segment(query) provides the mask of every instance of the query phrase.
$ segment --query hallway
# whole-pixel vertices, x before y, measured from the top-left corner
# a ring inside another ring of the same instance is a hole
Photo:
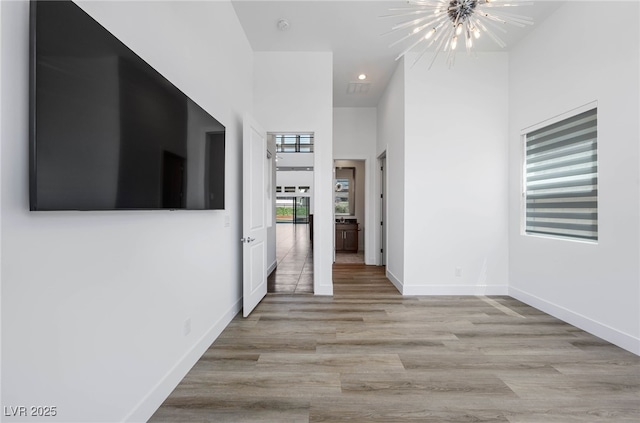
[[[268,293],[279,294],[289,294],[298,293],[313,294],[313,252],[309,235],[309,224],[277,223],[276,228],[276,252],[277,268],[268,276],[267,287]]]
[[[267,292],[274,294],[313,294],[313,251],[309,235],[309,224],[277,223],[276,228],[276,255],[277,267],[267,278]],[[344,252],[337,252],[335,264],[364,265],[364,251],[359,251],[358,253]]]

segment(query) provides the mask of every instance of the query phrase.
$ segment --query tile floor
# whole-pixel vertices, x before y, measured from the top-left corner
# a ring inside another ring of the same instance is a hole
[[[278,223],[276,227],[276,252],[277,268],[269,275],[267,289],[269,293],[281,294],[304,293],[313,293],[313,254],[310,241],[308,224]]]
[[[268,292],[278,294],[307,293],[313,293],[313,251],[309,235],[309,224],[277,223],[276,228],[276,252],[277,268],[268,276]],[[361,251],[357,253],[345,252],[336,252],[335,263],[340,264],[364,264],[364,252]]]

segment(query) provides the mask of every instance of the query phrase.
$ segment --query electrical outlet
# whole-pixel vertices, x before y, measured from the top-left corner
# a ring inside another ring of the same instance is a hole
[[[189,318],[185,320],[183,326],[183,332],[184,336],[188,336],[190,334],[191,330],[191,319]]]
[[[459,267],[459,266],[455,268],[455,277],[462,277],[462,267]]]

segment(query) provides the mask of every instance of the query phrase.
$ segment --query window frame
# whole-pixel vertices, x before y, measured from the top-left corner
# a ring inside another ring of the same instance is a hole
[[[334,215],[339,216],[355,216],[356,211],[355,196],[355,190],[356,168],[351,166],[346,167],[336,167],[335,170],[336,175],[334,179],[334,191],[333,195],[334,199]],[[346,192],[348,212],[340,212],[336,211],[336,199],[344,197],[344,192]],[[337,190],[338,183],[343,180],[346,181],[348,185],[348,191]],[[337,176],[338,172],[347,172],[348,176]]]
[[[276,153],[314,153],[315,134],[311,132],[302,132],[300,133],[273,133],[274,137]],[[290,140],[295,138],[295,142],[291,143],[285,143],[284,140]],[[301,142],[301,139],[308,140],[310,142]],[[280,138],[283,142],[281,143],[277,142]]]
[[[592,244],[598,244],[600,238],[599,217],[599,203],[598,203],[600,182],[599,153],[599,149],[598,134],[596,137],[595,156],[596,155],[595,163],[597,167],[596,198],[596,226],[595,239],[569,235],[540,233],[527,231],[527,135],[544,128],[551,126],[564,120],[567,120],[581,114],[595,109],[596,117],[596,135],[599,131],[598,118],[598,101],[591,102],[522,129],[520,132],[521,158],[521,193],[520,234],[524,236],[568,241],[573,242]]]

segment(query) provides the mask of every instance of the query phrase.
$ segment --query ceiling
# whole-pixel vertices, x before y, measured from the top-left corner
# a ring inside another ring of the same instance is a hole
[[[406,6],[406,0],[389,1],[385,0],[288,0],[282,1],[260,0],[231,0],[236,13],[254,51],[333,51],[333,97],[334,107],[375,107],[396,66],[395,58],[408,46],[404,44],[388,47],[401,36],[395,33],[386,35],[394,24],[401,22],[407,18],[387,17],[382,16],[396,13],[388,9]],[[533,27],[520,28],[511,25],[507,29],[507,33],[501,36],[507,43],[507,49],[515,45],[540,22],[550,15],[564,2],[538,0],[533,5],[520,7],[517,13],[534,18]],[[500,47],[487,37],[481,37],[474,46],[475,51],[501,51]],[[354,86],[349,84],[359,82],[357,76],[362,73],[367,75],[365,92],[354,92]],[[278,30],[278,22],[285,18],[290,25],[286,31]],[[439,60],[433,66],[446,66],[443,60]]]

